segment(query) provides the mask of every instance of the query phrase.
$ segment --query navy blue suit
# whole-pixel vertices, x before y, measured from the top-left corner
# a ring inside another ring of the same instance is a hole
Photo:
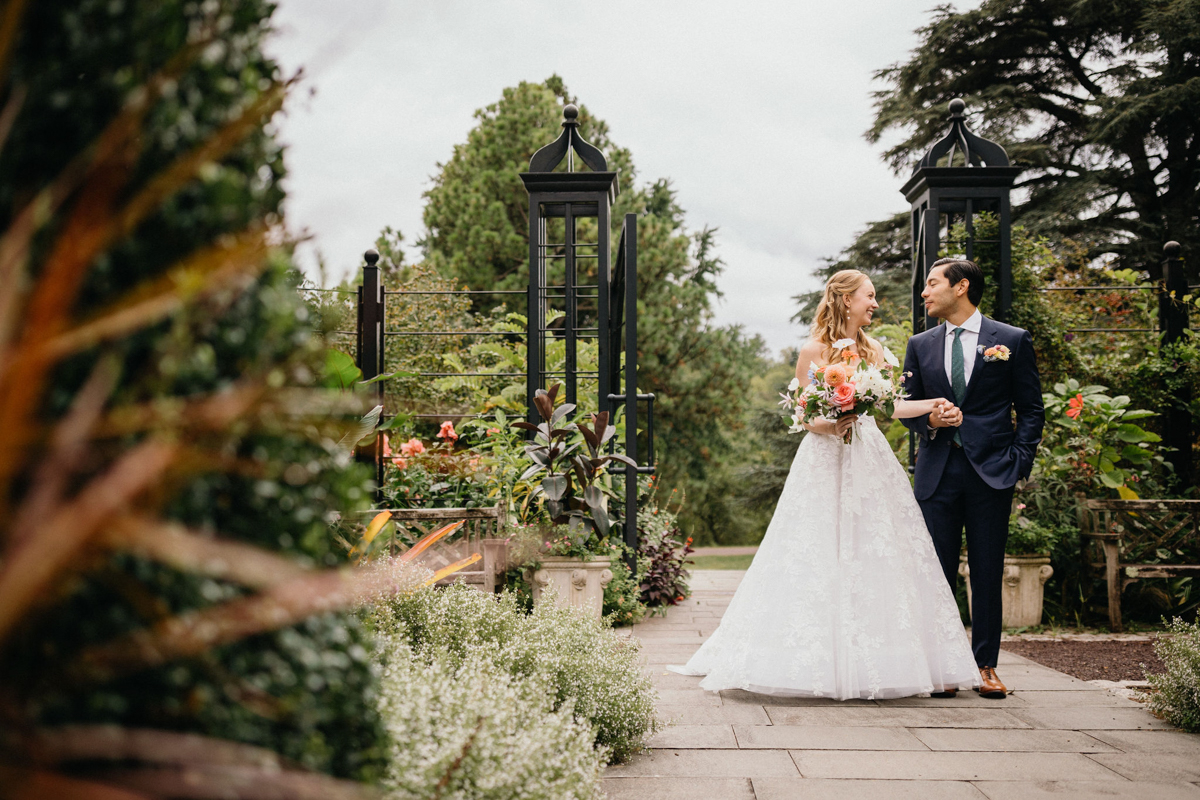
[[[996,666],[1002,626],[1001,595],[1004,553],[1014,486],[1018,480],[1029,475],[1044,425],[1044,408],[1032,339],[1028,331],[983,317],[976,352],[963,355],[975,361],[962,403],[961,448],[953,443],[954,428],[930,429],[927,415],[902,421],[920,437],[914,489],[951,590],[956,586],[958,564],[965,528],[972,593],[972,646],[978,666]],[[945,369],[946,326],[939,325],[909,339],[904,366],[907,394],[915,400],[943,397],[954,402],[954,394]],[[1008,360],[985,361],[983,351],[995,345],[1005,345],[1011,353]]]

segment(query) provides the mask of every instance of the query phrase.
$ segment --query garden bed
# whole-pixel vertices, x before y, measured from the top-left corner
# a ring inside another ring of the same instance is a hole
[[[1006,641],[1002,647],[1007,651],[1083,680],[1136,681],[1145,680],[1146,674],[1141,665],[1145,664],[1149,672],[1164,672],[1164,666],[1154,652],[1152,640],[1090,640],[1056,639],[1052,640],[1026,640]]]

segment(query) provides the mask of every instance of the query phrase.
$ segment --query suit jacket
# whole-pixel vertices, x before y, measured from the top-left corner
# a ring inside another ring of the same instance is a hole
[[[961,409],[964,417],[959,430],[964,451],[979,476],[992,488],[1007,489],[1029,475],[1045,422],[1040,381],[1031,335],[1025,330],[983,317],[976,353],[964,353],[965,358],[976,358]],[[909,339],[904,366],[908,397],[916,400],[943,397],[954,402],[954,394],[944,366],[946,325],[939,325]],[[915,494],[918,500],[928,499],[936,491],[952,445],[954,428],[930,429],[927,415],[902,421],[921,438],[915,469]],[[1010,350],[1009,360],[984,361],[983,350],[1002,343]]]

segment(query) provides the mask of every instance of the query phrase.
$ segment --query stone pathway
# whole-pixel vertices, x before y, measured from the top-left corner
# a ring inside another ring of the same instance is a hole
[[[1005,701],[988,700],[968,691],[949,701],[926,698],[848,702],[764,696],[740,691],[706,692],[698,688],[699,679],[666,672],[666,663],[683,664],[717,625],[744,571],[697,571],[692,573],[694,596],[662,617],[650,617],[632,631],[643,644],[646,667],[658,688],[660,718],[673,723],[652,740],[652,751],[606,770],[604,788],[610,800],[781,800],[785,798],[886,798],[1023,800],[1102,797],[1200,800],[1200,736],[1179,733],[1131,700],[1003,651],[997,671],[1013,692]]]

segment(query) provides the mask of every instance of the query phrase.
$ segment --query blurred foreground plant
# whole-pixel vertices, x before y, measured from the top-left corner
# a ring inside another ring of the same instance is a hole
[[[314,389],[323,370],[321,345],[306,326],[280,218],[282,155],[267,127],[291,86],[259,49],[271,7],[260,0],[128,4],[71,0],[29,4],[12,0],[0,15],[0,588],[0,784],[10,797],[362,797],[368,790],[346,779],[378,776],[384,733],[373,708],[369,641],[353,611],[379,598],[411,590],[434,578],[404,556],[356,568],[340,563],[327,530],[330,522],[366,501],[368,486],[341,441],[365,409],[356,396]]]

